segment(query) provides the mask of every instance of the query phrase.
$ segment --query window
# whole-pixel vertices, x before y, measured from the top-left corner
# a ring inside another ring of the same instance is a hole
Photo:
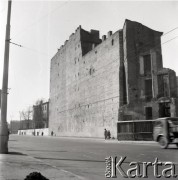
[[[162,125],[161,121],[155,121],[154,126],[157,127],[163,127],[163,123]]]
[[[159,97],[170,97],[170,93],[169,82],[169,76],[167,75],[158,75],[158,83],[159,93]]]
[[[145,107],[145,114],[146,120],[148,120],[152,119],[152,107]]]
[[[114,40],[113,38],[111,42],[112,46],[114,45]]]
[[[145,82],[145,98],[146,100],[150,100],[152,97],[152,79],[146,79]]]
[[[91,76],[92,72],[92,69],[90,68],[89,73]]]
[[[143,56],[141,56],[139,57],[140,69],[140,75],[144,75],[144,61]]]
[[[168,121],[174,125],[178,125],[178,119],[171,119]]]
[[[95,70],[91,65],[91,67],[89,71],[90,76],[91,75],[94,74]]]
[[[151,74],[151,57],[149,53],[148,55],[144,55],[143,57],[144,69],[144,74],[147,75],[147,74]]]
[[[164,95],[165,97],[169,97],[170,96],[169,87],[169,79],[168,75],[164,75],[163,78],[164,91]]]

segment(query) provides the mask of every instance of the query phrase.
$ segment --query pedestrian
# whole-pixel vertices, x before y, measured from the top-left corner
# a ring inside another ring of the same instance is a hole
[[[107,139],[110,139],[111,138],[111,134],[109,129],[107,132]]]
[[[53,136],[54,132],[52,130],[51,135],[52,136]]]
[[[41,134],[43,137],[43,132]]]
[[[105,141],[107,138],[107,131],[108,130],[104,129],[104,133]]]
[[[8,129],[8,141],[9,139],[10,131]]]

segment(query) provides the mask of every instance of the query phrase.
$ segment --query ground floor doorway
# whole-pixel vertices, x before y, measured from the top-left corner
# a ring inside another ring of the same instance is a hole
[[[159,115],[160,119],[162,117],[170,117],[171,116],[170,109],[170,102],[162,102],[160,103],[159,104]]]

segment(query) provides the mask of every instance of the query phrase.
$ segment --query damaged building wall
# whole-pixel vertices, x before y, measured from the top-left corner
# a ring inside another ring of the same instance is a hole
[[[110,30],[107,36],[105,35],[100,39],[98,30],[85,31],[80,25],[77,29],[61,47],[51,61],[50,80],[50,94],[49,117],[49,130],[54,132],[54,135],[67,136],[98,137],[103,137],[103,132],[105,128],[111,131],[111,136],[117,137],[117,122],[125,120],[136,120],[153,119],[168,114],[171,116],[177,115],[177,93],[176,76],[175,72],[169,69],[163,68],[161,48],[161,42],[160,38],[162,33],[151,29],[137,22],[126,20],[124,24],[123,28],[113,34]]]
[[[176,81],[176,75],[174,71],[169,69],[163,68],[162,58],[161,51],[161,42],[160,38],[162,33],[153,30],[141,24],[126,20],[124,27],[124,55],[126,72],[127,90],[127,105],[123,106],[120,111],[122,115],[122,120],[154,119],[159,117],[168,116],[175,116],[177,113],[175,98],[177,98]]]
[[[49,124],[50,130],[54,132],[54,134],[62,136],[74,136],[103,137],[104,127],[111,131],[111,135],[116,137],[117,131],[116,127],[118,119],[119,97],[119,68],[120,64],[119,57],[120,59],[119,50],[119,31],[112,35],[112,32],[108,32],[108,36],[103,36],[101,41],[99,38],[99,32],[94,30],[87,32],[80,27],[69,39],[64,46],[63,45],[54,57],[51,62],[50,104],[50,120]]]
[[[178,76],[176,76],[177,88],[177,96],[178,94]]]

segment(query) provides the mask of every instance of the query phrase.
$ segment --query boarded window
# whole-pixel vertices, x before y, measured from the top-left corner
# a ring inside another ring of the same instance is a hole
[[[157,97],[163,97],[164,95],[164,90],[163,77],[162,75],[158,75],[158,88],[159,96]]]
[[[146,100],[151,100],[152,96],[152,79],[148,79],[146,80],[145,81],[145,96]]]
[[[140,75],[144,75],[144,64],[143,59],[144,61],[143,56],[140,56],[139,61],[140,59]]]
[[[164,75],[163,77],[164,89],[164,97],[169,97],[170,96],[169,85],[169,79],[168,75]]]
[[[159,93],[159,97],[170,97],[169,81],[169,76],[167,75],[158,75],[158,83]]]
[[[150,74],[151,74],[151,57],[149,53],[148,55],[144,55],[143,57],[144,65],[144,73],[145,75]]]

